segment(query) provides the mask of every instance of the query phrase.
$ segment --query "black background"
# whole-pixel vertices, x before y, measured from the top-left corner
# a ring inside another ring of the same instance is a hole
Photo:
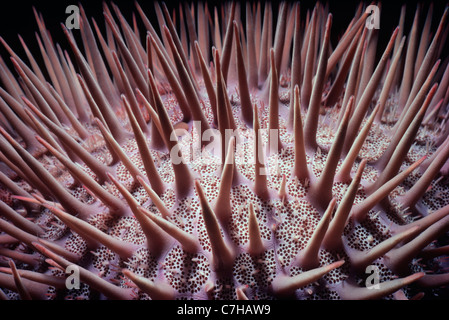
[[[39,1],[33,0],[10,1],[1,1],[0,12],[0,34],[20,55],[24,54],[17,35],[20,34],[32,51],[36,53],[36,58],[39,62],[40,56],[35,36],[37,28],[32,9],[33,5],[43,15],[46,25],[55,41],[61,44],[64,49],[68,47],[61,29],[60,23],[64,23],[68,15],[65,12],[66,6],[81,3],[89,17],[94,17],[101,27],[104,27],[102,0],[92,0],[79,2],[75,0],[60,0],[56,1],[44,0]],[[382,1],[382,6],[379,39],[379,47],[378,52],[382,52],[399,20],[400,11],[403,4],[407,5],[407,11],[404,34],[408,35],[413,19],[416,7],[419,3],[422,7],[421,20],[421,28],[431,1],[403,0]],[[360,0],[329,0],[320,2],[329,5],[329,11],[333,14],[332,43],[335,47],[339,37],[345,29],[353,17],[358,4]],[[119,6],[122,12],[130,22],[133,11],[138,16],[134,0],[115,0],[114,2]],[[434,0],[434,5],[432,31],[435,30],[448,0]],[[154,16],[153,0],[138,0],[139,4],[150,18]],[[300,1],[302,17],[304,18],[307,10],[315,5],[316,1],[308,0]],[[1,45],[0,54],[6,61],[9,56]],[[168,7],[177,7],[179,2],[173,1],[166,1]],[[449,54],[449,46],[445,45],[444,56]],[[214,1],[207,1],[211,6],[220,2]],[[137,22],[142,26],[139,16]],[[368,5],[372,1],[363,1]]]

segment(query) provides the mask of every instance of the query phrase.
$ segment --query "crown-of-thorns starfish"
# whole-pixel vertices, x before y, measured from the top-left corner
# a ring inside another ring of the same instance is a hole
[[[448,9],[435,13],[429,4],[423,26],[424,6],[418,6],[410,30],[403,23],[410,8],[403,5],[398,22],[385,47],[378,42],[380,30],[369,26],[371,10],[360,4],[345,31],[335,28],[329,8],[318,3],[314,8],[304,8],[297,2],[226,2],[220,5],[183,3],[170,9],[165,3],[154,3],[154,20],[137,3],[131,24],[114,4],[104,4],[104,29],[88,18],[80,4],[79,29],[70,30],[62,24],[68,52],[52,39],[41,14],[34,10],[38,28],[37,38],[43,65],[20,37],[26,57],[0,38],[11,60],[0,60],[0,299],[261,299],[284,298],[311,299],[410,299],[440,295],[449,281],[448,266],[449,196],[448,180],[449,164],[449,62],[443,55],[449,30]],[[67,288],[68,267],[78,269],[81,288]],[[376,289],[369,287],[367,267],[375,267]]]

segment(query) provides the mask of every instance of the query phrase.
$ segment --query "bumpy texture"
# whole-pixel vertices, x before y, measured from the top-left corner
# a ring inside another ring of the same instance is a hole
[[[156,19],[152,22],[137,4],[137,11],[147,31],[146,42],[140,42],[141,30],[126,21],[118,7],[105,5],[106,34],[90,23],[81,7],[80,30],[65,30],[75,61],[50,39],[41,16],[36,12],[45,66],[39,66],[27,50],[28,65],[2,40],[14,64],[11,70],[2,62],[0,165],[1,188],[0,253],[0,297],[7,299],[248,299],[400,299],[433,298],[445,294],[449,227],[449,191],[448,186],[449,126],[447,120],[449,68],[439,60],[447,34],[447,9],[442,15],[436,30],[431,30],[432,6],[422,29],[419,23],[422,12],[417,11],[411,31],[404,29],[405,9],[401,13],[399,24],[385,48],[378,48],[378,29],[367,29],[370,11],[360,5],[346,31],[332,29],[332,15],[320,4],[303,15],[299,3],[280,4],[226,3],[221,7],[181,4],[176,16],[176,27],[165,4],[155,4]],[[66,289],[67,268],[75,266],[80,275],[80,288]],[[330,43],[330,33],[342,34],[337,45]]]

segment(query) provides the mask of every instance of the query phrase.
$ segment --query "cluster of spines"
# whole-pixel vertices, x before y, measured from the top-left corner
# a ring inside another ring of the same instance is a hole
[[[85,50],[84,56],[70,31],[63,27],[81,74],[77,74],[68,54],[50,40],[41,15],[35,13],[40,33],[39,42],[51,83],[47,82],[28,50],[31,68],[4,42],[20,81],[3,65],[0,107],[6,121],[1,129],[1,160],[38,193],[29,193],[2,173],[2,181],[30,211],[44,207],[87,241],[89,249],[104,245],[125,260],[133,256],[139,246],[119,240],[93,227],[86,221],[99,212],[99,202],[89,205],[77,200],[36,158],[48,151],[71,173],[75,184],[80,184],[116,216],[132,214],[138,221],[146,237],[148,250],[157,258],[174,238],[186,252],[196,253],[201,245],[193,235],[167,221],[171,214],[160,198],[167,187],[159,175],[152,158],[150,148],[181,152],[176,140],[171,139],[174,128],[160,93],[161,87],[168,83],[181,109],[183,122],[200,121],[202,132],[214,125],[221,133],[221,180],[216,202],[209,203],[199,182],[184,162],[173,163],[175,197],[181,199],[196,192],[211,247],[211,265],[215,273],[225,275],[232,271],[236,255],[235,249],[221,233],[227,231],[232,210],[229,197],[232,186],[242,179],[233,161],[236,138],[226,139],[225,130],[237,128],[228,94],[231,66],[235,65],[242,120],[257,133],[254,142],[254,193],[265,201],[276,196],[268,187],[264,158],[284,147],[278,135],[277,150],[270,144],[265,150],[258,137],[261,126],[258,105],[252,103],[250,92],[260,89],[269,106],[267,129],[279,131],[279,79],[289,59],[289,46],[293,45],[291,58],[290,109],[287,124],[294,136],[294,165],[292,175],[302,181],[311,181],[307,198],[323,216],[306,246],[293,261],[307,271],[293,277],[280,273],[273,281],[271,289],[276,296],[289,295],[342,265],[342,260],[320,267],[318,256],[319,249],[342,250],[344,245],[342,237],[347,220],[364,221],[370,210],[380,203],[387,205],[388,195],[415,169],[422,170],[422,178],[399,200],[403,208],[413,208],[448,160],[447,141],[440,141],[440,146],[431,158],[419,160],[403,171],[399,172],[420,126],[427,115],[427,124],[438,112],[427,112],[429,106],[437,108],[444,93],[433,80],[440,63],[437,59],[441,51],[447,16],[446,9],[431,43],[416,44],[418,18],[415,19],[408,44],[403,81],[400,88],[400,117],[388,148],[374,165],[381,173],[372,185],[366,186],[367,199],[353,206],[366,161],[362,161],[355,176],[351,178],[351,170],[373,123],[381,121],[387,98],[397,77],[398,60],[404,48],[403,25],[396,28],[375,70],[376,31],[363,29],[368,15],[359,8],[353,21],[334,50],[329,47],[333,16],[318,4],[302,30],[299,4],[281,3],[273,39],[271,10],[266,6],[262,25],[260,4],[253,8],[246,4],[246,34],[238,14],[242,8],[233,2],[222,18],[224,28],[214,27],[214,45],[210,55],[208,48],[212,17],[206,6],[199,5],[197,10],[198,30],[208,30],[196,33],[191,9],[181,10],[182,29],[180,37],[165,3],[155,6],[161,33],[159,37],[141,8],[137,8],[148,31],[145,46],[138,41],[138,31],[127,23],[117,7],[113,5],[118,25],[108,7],[104,7],[107,35],[105,40],[94,20],[94,27],[101,49],[85,13],[81,10],[81,36]],[[352,269],[361,270],[379,257],[388,255],[388,266],[399,274],[405,274],[409,262],[447,228],[447,206],[409,225],[395,227],[390,238],[366,252],[347,252]],[[45,231],[2,202],[2,213],[9,221],[0,220],[1,231],[45,255],[49,264],[64,269],[81,258],[61,247],[41,238]],[[306,155],[313,155],[318,146],[316,138],[325,85],[342,62],[324,102],[331,107],[343,95],[343,80],[347,80],[335,138],[320,176],[316,177],[307,166]],[[17,270],[11,261],[10,268],[11,276],[1,273],[2,286],[16,289],[24,300],[32,296],[42,297],[42,283],[61,287],[61,281],[45,275]],[[427,285],[440,285],[447,282],[446,275],[426,275],[418,273],[382,284],[382,291],[370,291],[347,284],[343,285],[340,294],[344,298],[375,298],[389,294],[414,281]],[[130,289],[119,288],[80,266],[82,280],[109,298],[128,299],[132,297]],[[170,286],[148,280],[126,269],[122,273],[153,299],[174,298],[176,293]],[[78,143],[91,138],[85,124],[97,128],[112,159],[105,165]],[[253,209],[250,204],[248,224],[249,240],[247,251],[254,256],[266,250]],[[141,206],[129,191],[136,186],[142,186],[162,216],[155,215]],[[145,171],[138,169],[121,147],[131,138],[135,139]],[[202,76],[214,118],[209,123],[202,110],[198,79]],[[334,181],[351,182],[347,192],[338,207],[331,191]],[[362,122],[386,73],[379,102],[362,128]],[[114,168],[120,162],[128,170],[131,181],[119,181]],[[120,198],[112,195],[101,186],[107,181],[119,191]],[[124,129],[119,113],[126,114],[132,132]],[[285,176],[277,196],[286,200]],[[8,251],[12,259],[30,259]],[[429,14],[424,32],[430,37]],[[238,287],[237,297],[246,298],[245,293]],[[94,175],[88,174],[78,163],[84,164]],[[78,137],[68,133],[65,127],[71,127]],[[387,73],[386,67],[391,56],[394,57]],[[413,57],[417,46],[419,59]],[[210,59],[213,72],[206,65]],[[2,244],[12,240],[5,236]],[[405,75],[413,69],[413,77]],[[301,111],[307,112],[303,122]],[[344,162],[337,172],[340,159]],[[215,22],[220,19],[215,10]],[[445,71],[442,83],[448,78]]]

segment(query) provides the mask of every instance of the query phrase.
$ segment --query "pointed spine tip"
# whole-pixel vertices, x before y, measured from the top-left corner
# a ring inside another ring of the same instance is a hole
[[[175,296],[174,290],[169,284],[165,283],[156,283],[146,278],[137,275],[128,269],[124,269],[122,272],[124,276],[128,278],[141,290],[149,295],[152,300],[173,300]]]
[[[211,244],[213,263],[213,268],[220,273],[226,273],[233,269],[232,268],[235,257],[233,250],[226,242],[222,235],[218,221],[215,214],[210,206],[201,186],[199,180],[195,180],[195,187],[199,197],[202,210],[202,213],[206,229]]]
[[[265,251],[265,247],[262,240],[259,225],[256,214],[255,213],[254,208],[252,203],[250,203],[249,206],[249,214],[248,225],[249,241],[248,252],[252,255],[256,255],[260,254]]]
[[[346,262],[343,260],[339,260],[339,261],[317,268],[309,270],[295,276],[291,277],[284,274],[278,275],[271,284],[271,288],[273,292],[276,296],[283,297],[288,297],[293,295],[296,290],[304,287],[310,284],[315,282],[331,271],[338,268],[342,266]]]

